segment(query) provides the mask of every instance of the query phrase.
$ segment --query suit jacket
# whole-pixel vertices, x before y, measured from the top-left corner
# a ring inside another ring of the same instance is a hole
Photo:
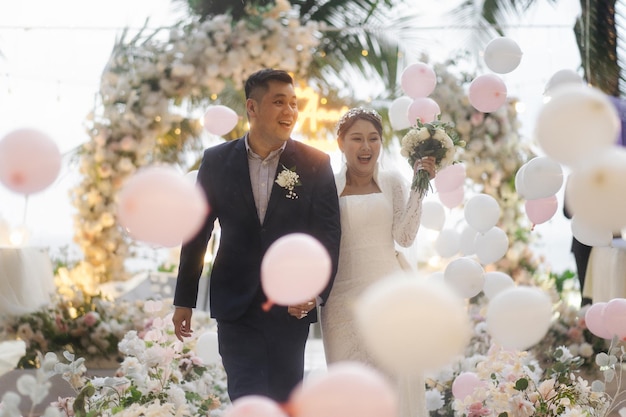
[[[198,285],[204,262],[204,255],[216,218],[221,226],[220,242],[210,275],[210,315],[216,319],[234,320],[243,315],[253,302],[259,302],[259,294],[262,290],[260,280],[260,267],[265,252],[274,241],[287,234],[299,232],[309,234],[318,239],[328,250],[333,266],[329,286],[320,294],[323,303],[328,296],[337,268],[341,231],[338,199],[329,155],[295,140],[288,140],[279,160],[277,174],[285,167],[295,170],[299,175],[301,185],[295,187],[296,199],[286,198],[287,191],[274,182],[272,188],[265,218],[262,224],[259,219],[252,191],[248,166],[248,157],[243,137],[205,150],[198,174],[198,181],[205,193],[210,207],[210,212],[203,227],[194,238],[182,247],[174,301],[175,306],[195,307],[198,294]],[[313,322],[318,318],[314,309],[303,321]]]

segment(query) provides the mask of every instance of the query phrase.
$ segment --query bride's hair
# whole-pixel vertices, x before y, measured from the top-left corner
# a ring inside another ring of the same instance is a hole
[[[382,137],[382,118],[376,110],[372,109],[368,109],[361,107],[357,107],[349,110],[342,116],[337,125],[337,135],[339,138],[343,138],[345,134],[356,121],[360,119],[365,120],[373,124],[377,131]]]

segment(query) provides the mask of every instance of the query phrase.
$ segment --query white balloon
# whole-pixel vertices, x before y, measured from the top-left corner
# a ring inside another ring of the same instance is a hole
[[[475,229],[468,225],[461,231],[460,242],[460,251],[461,255],[466,256],[471,255],[475,253],[475,240],[478,233]]]
[[[443,271],[435,271],[428,275],[427,279],[437,281],[446,285]]]
[[[444,272],[444,276],[445,282],[452,286],[461,297],[470,298],[475,296],[483,290],[484,282],[484,271],[481,265],[472,259],[465,257],[461,257],[450,262],[447,266]]]
[[[558,162],[568,166],[572,166],[585,159],[599,150],[609,147],[616,142],[621,128],[621,121],[614,105],[605,93],[592,87],[570,84],[556,90],[551,100],[540,109],[535,127],[535,136],[546,155]]]
[[[438,254],[443,258],[449,258],[455,255],[459,252],[460,246],[460,234],[456,230],[452,229],[443,229],[439,234],[435,242],[435,249]]]
[[[526,167],[523,174],[524,191],[524,198],[530,200],[546,198],[555,195],[559,190],[563,183],[563,173],[561,165],[550,157],[544,156],[539,156],[532,159],[526,163]]]
[[[464,302],[449,286],[434,279],[417,278],[403,274],[396,274],[387,279],[378,281],[367,288],[357,301],[356,308],[357,326],[369,350],[378,362],[395,373],[410,375],[436,369],[451,362],[455,357],[463,352],[471,335],[471,328]],[[407,331],[407,329],[419,329],[419,331]]]
[[[218,337],[216,332],[212,331],[207,331],[199,336],[196,342],[196,355],[202,360],[205,365],[216,364],[221,362],[221,358],[219,354],[218,341]]]
[[[476,236],[475,245],[476,254],[481,264],[485,265],[496,262],[502,258],[507,253],[509,242],[508,237],[504,231],[498,227],[494,227],[483,234],[479,234]]]
[[[584,82],[583,78],[579,74],[572,70],[568,69],[563,69],[554,73],[551,77],[547,83],[544,91],[544,95],[551,95],[555,88],[566,85],[571,84],[582,86]]]
[[[440,202],[434,201],[424,201],[422,204],[422,210],[420,222],[422,226],[434,230],[441,231],[444,225],[446,218],[445,210],[443,206]]]
[[[484,293],[487,298],[490,299],[494,298],[498,293],[507,289],[515,287],[515,283],[511,276],[503,272],[497,271],[490,271],[485,273],[485,280],[483,290]]]
[[[486,322],[488,331],[495,342],[508,349],[526,350],[542,340],[550,327],[552,316],[552,303],[549,296],[542,290],[536,287],[524,286],[519,286],[499,292],[489,303],[487,307]]]
[[[526,199],[527,191],[525,186],[524,177],[524,173],[526,168],[528,164],[528,162],[526,162],[520,167],[516,173],[515,178],[515,188],[517,193],[520,198],[525,199]]]
[[[613,238],[613,234],[611,230],[596,227],[593,225],[588,224],[582,219],[575,215],[571,218],[571,228],[573,236],[580,242],[586,245],[599,247],[608,246],[611,244]]]
[[[391,125],[394,130],[401,130],[406,129],[413,126],[408,117],[408,109],[413,101],[413,99],[407,96],[403,96],[394,100],[391,104],[389,110],[389,117]]]
[[[464,210],[464,217],[468,224],[480,233],[484,233],[496,225],[501,215],[501,210],[497,201],[491,196],[487,194],[477,194],[469,199],[466,204]]]
[[[208,107],[203,117],[204,127],[209,133],[220,136],[227,134],[236,127],[238,120],[238,116],[236,112],[227,106],[221,105],[213,105]]]
[[[186,179],[192,183],[195,184],[197,181],[198,170],[191,170],[185,174],[185,179]]]
[[[490,41],[484,52],[484,61],[488,68],[497,73],[503,74],[511,72],[519,66],[522,56],[522,51],[518,44],[512,39],[505,37],[497,37]]]
[[[577,216],[579,220],[596,228],[614,231],[622,230],[626,225],[626,148],[614,146],[591,153],[570,174],[565,194],[566,204],[572,214]]]

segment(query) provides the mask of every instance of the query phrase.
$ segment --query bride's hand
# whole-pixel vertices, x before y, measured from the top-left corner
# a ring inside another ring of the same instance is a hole
[[[414,165],[414,173],[416,173],[422,169],[427,171],[431,180],[435,178],[436,174],[436,161],[434,157],[428,156],[417,160]]]

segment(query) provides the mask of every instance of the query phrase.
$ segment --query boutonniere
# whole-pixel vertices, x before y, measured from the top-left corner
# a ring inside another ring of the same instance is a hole
[[[295,171],[295,167],[291,169],[288,168],[283,165],[282,170],[278,175],[275,181],[279,186],[287,190],[286,198],[293,199],[297,199],[298,197],[294,190],[294,187],[301,185],[299,178],[299,176]]]

